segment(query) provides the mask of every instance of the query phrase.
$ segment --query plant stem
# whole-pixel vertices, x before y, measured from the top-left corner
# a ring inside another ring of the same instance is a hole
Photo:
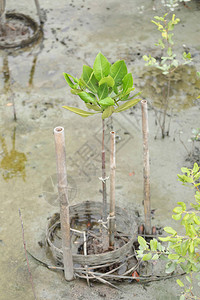
[[[67,184],[66,161],[65,143],[64,132],[64,127],[55,127],[54,131],[56,154],[57,173],[58,179],[58,187],[60,202],[60,218],[61,226],[62,242],[63,258],[65,278],[67,281],[71,281],[74,275],[73,272],[73,264],[71,244],[70,229],[70,221],[69,208],[68,195],[67,191],[68,189]]]
[[[109,246],[113,248],[114,248],[114,238],[116,229],[115,214],[115,171],[116,167],[115,156],[115,133],[113,130],[110,134],[111,139],[110,148],[110,206],[109,233]]]
[[[40,26],[43,22],[41,13],[40,4],[39,6],[39,2],[40,1],[36,0],[35,1],[36,8],[40,23]]]
[[[24,235],[24,229],[22,217],[20,208],[19,211],[19,215],[21,223],[22,231],[22,235],[24,250],[27,264],[28,272],[29,272],[30,280],[31,284],[34,297],[35,300],[37,299],[36,296],[35,290],[33,282],[32,274],[30,268],[28,257],[27,252],[26,243]]]

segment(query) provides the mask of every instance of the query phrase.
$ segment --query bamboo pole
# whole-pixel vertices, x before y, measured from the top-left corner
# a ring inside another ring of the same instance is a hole
[[[105,157],[105,126],[105,122],[103,118],[102,121],[102,183],[103,201],[103,222],[106,222],[107,218],[107,201],[106,184],[106,174]]]
[[[145,233],[150,234],[151,234],[151,214],[150,193],[150,175],[149,156],[148,137],[149,133],[148,122],[147,101],[142,99],[141,103],[142,107],[142,121],[143,141],[143,167],[144,187],[144,203],[145,223]]]
[[[6,8],[5,10],[6,6],[6,0],[0,0],[0,27],[3,33],[5,33],[5,29],[6,17]]]
[[[65,142],[64,131],[64,127],[56,127],[54,130],[55,143],[56,155],[57,173],[58,179],[58,187],[60,203],[60,219],[61,223],[62,245],[63,254],[64,270],[65,278],[67,281],[71,281],[74,275],[73,272],[73,263],[71,246],[70,227],[69,204],[68,200],[67,185],[66,161]]]
[[[115,171],[116,167],[115,156],[115,132],[113,131],[111,132],[110,133],[111,140],[110,147],[110,206],[109,225],[109,245],[110,247],[114,247],[114,238],[116,229],[115,212]]]

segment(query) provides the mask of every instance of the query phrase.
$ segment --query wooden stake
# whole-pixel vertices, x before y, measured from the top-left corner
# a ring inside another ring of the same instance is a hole
[[[116,229],[115,210],[115,171],[116,167],[115,156],[115,132],[113,131],[111,132],[110,133],[111,140],[110,147],[110,206],[109,225],[109,245],[110,247],[114,247],[114,238]]]
[[[148,122],[147,101],[146,100],[142,100],[141,102],[142,108],[142,121],[143,141],[143,166],[144,186],[144,203],[145,223],[145,233],[150,234],[151,234],[151,213],[150,194],[150,175],[149,156],[148,137],[149,133]]]
[[[54,130],[55,143],[56,155],[57,170],[58,182],[58,187],[60,202],[60,219],[61,223],[62,245],[63,255],[64,269],[65,279],[70,282],[74,277],[73,270],[73,263],[71,246],[70,227],[69,205],[68,201],[67,184],[66,161],[65,142],[64,131],[64,127],[56,127]]]

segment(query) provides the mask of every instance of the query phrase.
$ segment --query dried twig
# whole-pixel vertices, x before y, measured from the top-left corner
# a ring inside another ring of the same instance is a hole
[[[19,210],[19,215],[21,222],[22,232],[22,236],[24,248],[25,254],[27,265],[28,271],[30,276],[30,280],[32,288],[33,293],[34,295],[34,299],[37,300],[35,291],[34,287],[33,280],[31,272],[28,258],[27,253],[26,244],[24,236],[24,230],[22,217],[20,209]]]

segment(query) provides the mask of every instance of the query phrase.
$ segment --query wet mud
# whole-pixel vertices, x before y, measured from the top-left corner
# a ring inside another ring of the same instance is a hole
[[[63,109],[61,105],[84,107],[70,91],[61,73],[66,72],[80,77],[83,64],[91,65],[99,50],[112,61],[124,59],[133,75],[136,89],[142,91],[142,97],[149,101],[149,135],[151,178],[152,225],[162,227],[168,225],[175,227],[177,223],[171,218],[172,210],[178,201],[189,203],[193,200],[193,192],[190,188],[184,187],[176,180],[182,166],[189,166],[192,161],[186,161],[188,154],[187,149],[192,152],[192,144],[188,142],[194,128],[199,128],[200,104],[196,98],[200,91],[200,81],[195,75],[200,69],[200,44],[198,39],[200,27],[199,22],[200,13],[198,1],[192,1],[188,4],[189,8],[181,4],[175,13],[182,20],[175,31],[175,50],[180,56],[183,51],[183,43],[190,51],[194,61],[188,66],[180,67],[172,83],[170,111],[167,117],[170,122],[170,135],[162,140],[155,119],[156,110],[160,110],[160,99],[165,82],[163,77],[156,70],[145,67],[142,58],[143,54],[160,55],[154,44],[159,39],[159,34],[150,21],[156,15],[163,15],[166,10],[159,1],[129,0],[125,2],[112,0],[99,2],[90,0],[66,1],[62,0],[54,7],[51,1],[40,2],[44,17],[44,38],[30,48],[0,51],[0,178],[1,201],[0,211],[0,300],[27,300],[34,299],[31,287],[23,246],[21,225],[18,210],[21,209],[27,248],[34,256],[48,263],[52,262],[43,247],[48,218],[58,211],[56,180],[56,167],[53,130],[57,125],[65,127],[68,175],[70,179],[70,204],[76,204],[88,200],[102,201],[102,195],[100,178],[101,174],[101,121],[99,116],[83,119]],[[86,282],[78,279],[68,283],[64,280],[63,271],[52,272],[29,256],[30,265],[37,299],[78,299],[123,299],[176,300],[181,290],[174,278],[163,281],[154,281],[145,286],[137,282],[122,283],[118,285],[123,291],[114,290],[102,284],[95,283],[89,288]],[[116,130],[117,140],[116,204],[130,212],[136,212],[144,219],[143,204],[143,178],[141,108],[139,104],[135,108],[114,117],[106,123],[106,147],[109,148],[109,133],[112,127]],[[33,2],[28,7],[24,0],[16,5],[16,1],[8,1],[8,9],[27,14],[38,20]],[[199,148],[198,141],[194,146]]]

